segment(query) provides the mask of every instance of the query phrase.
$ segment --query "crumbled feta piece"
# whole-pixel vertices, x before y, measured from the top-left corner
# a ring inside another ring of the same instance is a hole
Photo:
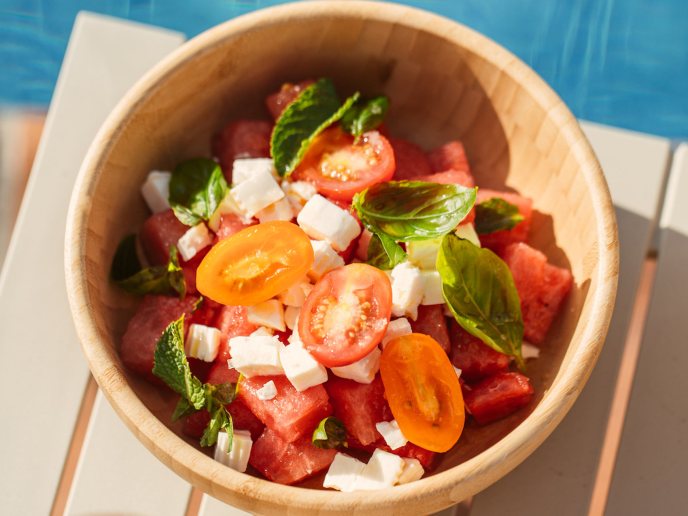
[[[309,237],[319,240],[324,240],[330,243],[335,250],[343,252],[360,233],[361,229],[355,218],[349,213],[317,193],[306,204],[297,217],[297,222]]]
[[[161,171],[153,170],[148,175],[146,180],[141,187],[141,193],[145,201],[152,213],[157,213],[165,211],[170,208],[169,201],[169,185],[171,177],[171,173],[166,171]]]
[[[220,229],[222,215],[231,214],[237,215],[244,224],[250,224],[252,221],[252,217],[246,216],[239,207],[232,196],[230,190],[228,192],[218,206],[211,216],[208,221],[208,227],[215,233]]]
[[[396,420],[393,420],[389,422],[384,421],[382,422],[376,423],[376,429],[382,436],[388,446],[393,450],[395,450],[407,444],[408,440],[403,434]]]
[[[366,466],[366,464],[354,458],[342,453],[337,453],[327,472],[323,481],[323,487],[328,488],[333,488],[343,492],[352,492],[357,478]]]
[[[521,350],[523,359],[526,360],[531,359],[536,359],[539,357],[540,351],[537,347],[527,342],[523,342]]]
[[[391,273],[392,295],[392,314],[397,317],[407,316],[414,320],[417,318],[417,308],[422,299],[424,291],[423,279],[420,270],[409,262],[407,261],[394,267]]]
[[[369,384],[374,380],[375,376],[379,369],[380,365],[381,351],[376,347],[367,355],[361,359],[349,365],[330,368],[333,374],[340,377],[350,379],[363,384]]]
[[[465,239],[469,241],[478,247],[481,247],[481,244],[473,223],[466,223],[458,226],[454,233],[459,237]]]
[[[318,192],[312,183],[304,181],[293,181],[283,180],[281,186],[286,196],[290,203],[295,214],[298,215],[308,200],[314,196]]]
[[[461,369],[454,366],[453,367],[457,376],[457,378],[460,378],[462,373],[462,371]]]
[[[295,217],[291,206],[289,202],[286,198],[283,198],[257,212],[256,215],[260,223],[279,220],[282,221],[290,221]]]
[[[186,355],[195,358],[208,362],[214,361],[217,355],[221,338],[221,334],[220,330],[216,328],[198,324],[191,324],[189,328],[186,340]]]
[[[382,489],[394,486],[398,481],[402,473],[405,466],[404,460],[398,456],[380,449],[376,449],[367,464],[356,478],[354,485],[354,490],[373,490]]]
[[[435,239],[407,242],[406,248],[409,261],[416,266],[424,270],[436,270],[436,261],[442,238],[435,238]]]
[[[279,300],[286,306],[298,307],[302,306],[305,301],[313,286],[306,277],[304,279],[294,284],[278,295]]]
[[[299,314],[300,312],[300,307],[292,306],[286,306],[284,313],[285,324],[290,330],[295,331],[297,327]]]
[[[403,458],[404,462],[404,468],[398,480],[398,484],[403,484],[418,480],[424,475],[424,469],[420,462],[414,458]]]
[[[273,334],[273,330],[262,326],[260,327],[250,334],[250,336],[272,336]]]
[[[327,371],[324,366],[317,362],[305,348],[299,345],[290,344],[290,345],[282,348],[280,352],[280,358],[285,374],[297,391],[301,392],[313,386],[322,384],[326,382],[328,378]]]
[[[435,270],[430,271],[421,271],[421,274],[423,282],[423,296],[421,301],[421,305],[434,305],[443,304],[445,301],[442,292],[442,281],[439,272]]]
[[[260,303],[247,307],[247,319],[249,323],[281,331],[285,331],[284,311],[282,303],[274,298]]]
[[[226,432],[219,432],[215,448],[214,459],[237,471],[242,472],[246,471],[253,442],[251,438],[250,432],[243,430],[234,430],[231,451],[227,452],[228,440],[228,436]]]
[[[284,193],[272,175],[268,172],[263,170],[255,173],[249,178],[236,185],[230,190],[230,194],[241,211],[248,217],[253,217],[261,210],[274,203],[284,197]]]
[[[256,390],[256,394],[259,399],[264,401],[273,399],[277,393],[276,386],[274,381],[270,380],[263,385],[260,389]]]
[[[231,366],[242,374],[247,377],[284,374],[284,370],[281,364],[279,355],[280,350],[283,346],[277,336],[240,336],[231,338],[228,341],[231,357]]]
[[[381,343],[383,350],[389,341],[396,337],[413,333],[413,331],[408,319],[403,317],[390,321],[387,327],[386,332],[383,337]]]
[[[311,244],[314,252],[314,261],[310,271],[308,272],[308,276],[314,281],[318,280],[329,271],[346,264],[343,259],[327,242],[319,240],[311,240]]]
[[[180,254],[185,261],[192,259],[198,252],[212,243],[212,238],[205,224],[202,222],[190,228],[181,236],[177,242],[177,248]]]
[[[268,158],[239,158],[234,161],[232,167],[232,183],[236,185],[252,177],[257,174],[264,172],[271,174],[276,179],[280,179],[274,167],[272,159]]]

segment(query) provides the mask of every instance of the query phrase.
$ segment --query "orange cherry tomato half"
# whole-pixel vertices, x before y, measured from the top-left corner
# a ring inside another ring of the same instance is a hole
[[[374,184],[392,179],[395,168],[394,152],[388,140],[377,131],[370,131],[363,134],[356,144],[352,136],[335,126],[321,133],[311,144],[304,158],[295,171],[296,179],[312,182],[320,193],[332,199],[350,201],[355,194]]]
[[[223,240],[214,245],[198,266],[196,282],[198,291],[203,295],[217,302],[227,305],[253,305],[269,299],[288,288],[304,276],[312,266],[314,258],[312,247],[309,239],[302,229],[292,223],[283,221],[272,221],[246,228]]]
[[[350,364],[364,357],[372,351],[382,339],[391,316],[392,294],[390,280],[384,272],[370,265],[355,263],[338,268],[328,273],[315,285],[301,309],[299,316],[298,328],[299,334],[306,348],[318,362],[328,367],[336,367]]]
[[[423,448],[437,452],[446,452],[457,442],[463,430],[465,418],[463,397],[458,378],[447,355],[436,341],[427,335],[414,333],[393,338],[386,346],[381,357],[380,372],[389,406],[402,432],[409,441]]]

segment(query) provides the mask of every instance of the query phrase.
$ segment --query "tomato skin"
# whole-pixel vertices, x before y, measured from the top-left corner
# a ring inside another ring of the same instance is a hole
[[[395,338],[388,342],[382,354],[380,371],[389,405],[400,428],[409,441],[425,449],[437,452],[447,452],[458,440],[464,427],[465,417],[463,398],[458,378],[446,354],[435,340],[426,335],[414,333]]]
[[[313,289],[302,306],[299,316],[298,331],[306,348],[318,362],[328,367],[335,367],[348,365],[362,358],[371,352],[381,340],[391,317],[392,293],[390,281],[384,272],[367,264],[353,263],[333,270],[323,276]]]
[[[353,137],[336,126],[322,132],[313,142],[301,163],[295,171],[295,178],[312,182],[321,194],[334,200],[351,201],[355,194],[374,184],[390,180],[394,174],[395,166],[394,152],[388,140],[377,131],[370,131],[363,134],[358,143],[354,143]]]
[[[217,302],[227,305],[253,305],[274,297],[304,276],[312,266],[314,257],[310,240],[301,228],[289,222],[281,221],[273,221],[248,227],[221,241],[212,247],[199,266],[197,273],[197,289],[205,296]]]

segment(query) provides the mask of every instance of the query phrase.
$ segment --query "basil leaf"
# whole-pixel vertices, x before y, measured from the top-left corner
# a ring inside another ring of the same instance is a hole
[[[383,233],[381,234],[373,234],[368,247],[367,256],[367,263],[383,270],[391,270],[397,265],[405,261],[407,257],[406,252],[392,239]]]
[[[312,140],[327,127],[341,118],[359,98],[358,92],[349,98],[341,105],[333,84],[329,79],[323,78],[305,88],[297,98],[286,107],[276,122],[271,138],[270,146],[275,168],[281,176],[289,175],[301,161]]]
[[[518,207],[500,198],[494,197],[476,205],[475,218],[475,227],[478,234],[487,234],[502,230],[510,230],[520,222],[525,219],[519,212]]]
[[[210,218],[228,191],[228,186],[218,163],[209,158],[197,158],[181,162],[174,170],[171,177],[169,189],[169,202],[177,218],[183,223],[189,226],[193,226]]]
[[[179,265],[176,247],[172,246],[170,249],[170,260],[167,266],[156,266],[143,269],[130,276],[125,279],[115,281],[120,287],[128,292],[136,295],[155,294],[161,294],[165,295],[169,294],[178,293],[181,299],[186,295],[186,284],[184,274],[182,269]],[[123,266],[116,265],[118,258],[117,252],[113,264],[112,269],[117,269],[116,273],[111,270],[111,277],[114,273],[118,275],[124,270]],[[118,249],[118,253],[123,244],[128,246],[131,244],[123,242]]]
[[[380,125],[383,121],[389,106],[389,101],[387,97],[383,96],[379,96],[366,101],[359,101],[352,106],[342,117],[341,124],[343,128],[354,136],[357,141],[363,133],[374,129]]]
[[[488,249],[480,248],[471,243],[452,234],[447,234],[442,241],[436,263],[442,282],[443,296],[456,320],[464,329],[497,351],[514,357],[519,368],[524,369],[525,365],[521,353],[523,334],[523,323],[519,297],[509,268],[498,256]]]
[[[132,276],[141,270],[141,266],[136,247],[136,235],[132,234],[123,238],[118,246],[113,259],[110,272],[110,278],[114,281],[121,281]]]
[[[312,441],[313,445],[319,448],[327,449],[331,449],[343,446],[348,448],[347,437],[347,431],[342,421],[335,417],[330,416],[322,420],[313,432]]]

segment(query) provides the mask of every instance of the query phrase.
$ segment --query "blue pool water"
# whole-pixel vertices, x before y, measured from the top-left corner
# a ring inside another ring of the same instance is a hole
[[[688,0],[401,0],[406,4],[425,8],[461,22],[491,37],[512,51],[529,64],[560,94],[578,117],[602,123],[680,139],[688,138]],[[44,106],[49,102],[75,15],[80,10],[89,10],[178,30],[192,36],[215,24],[256,9],[285,2],[271,0],[0,0],[0,104]]]

